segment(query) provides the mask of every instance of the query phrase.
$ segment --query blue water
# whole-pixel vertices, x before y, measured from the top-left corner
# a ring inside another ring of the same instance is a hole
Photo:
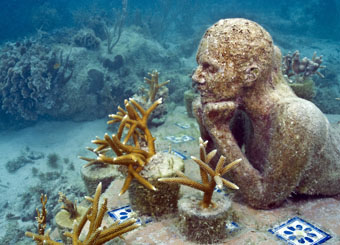
[[[156,68],[160,73],[160,83],[170,79],[165,102],[168,106],[183,105],[183,93],[191,88],[190,75],[196,66],[195,55],[200,40],[205,30],[219,19],[226,18],[246,18],[258,22],[272,35],[275,44],[279,46],[283,55],[299,50],[302,57],[312,58],[314,52],[323,56],[323,64],[327,67],[320,70],[324,78],[313,74],[312,78],[315,83],[316,95],[313,100],[325,114],[340,114],[340,101],[335,99],[340,97],[340,77],[339,73],[340,61],[340,0],[293,1],[243,0],[200,1],[196,0],[100,0],[96,1],[62,0],[53,1],[45,0],[1,0],[0,5],[0,131],[4,138],[1,144],[11,144],[8,149],[17,147],[12,135],[23,140],[15,156],[0,149],[0,159],[1,175],[14,180],[24,163],[11,173],[5,166],[24,154],[39,155],[38,146],[29,142],[35,142],[35,138],[46,140],[49,134],[48,130],[36,131],[36,127],[50,123],[58,126],[57,121],[66,122],[72,130],[75,124],[95,120],[103,120],[128,98],[140,93],[141,87],[146,87],[143,78]],[[22,194],[17,199],[25,203],[13,210],[9,208],[10,204],[7,199],[15,200],[16,196],[0,198],[1,215],[3,220],[0,225],[12,225],[12,228],[2,227],[7,232],[17,225],[18,238],[12,239],[11,245],[21,240],[29,222],[33,222],[40,189],[36,187],[28,175],[27,180],[31,185],[30,190],[22,189],[23,193],[33,191],[37,197],[30,198]],[[29,218],[24,218],[16,212],[25,206],[30,212]],[[4,180],[0,184],[0,189],[9,189],[8,183]],[[46,153],[56,150],[51,146],[41,150]],[[84,189],[78,188],[76,196],[84,195]],[[50,196],[55,185],[50,184],[49,188]],[[28,164],[33,164],[35,160],[26,159]],[[24,139],[20,138],[21,133],[27,134]],[[25,145],[31,145],[32,149],[25,149]],[[23,131],[30,128],[35,128],[31,132]],[[51,203],[56,203],[56,195]],[[67,131],[60,127],[61,133]],[[66,161],[61,155],[60,161]],[[57,175],[55,181],[60,181]],[[52,135],[47,142],[51,142]]]

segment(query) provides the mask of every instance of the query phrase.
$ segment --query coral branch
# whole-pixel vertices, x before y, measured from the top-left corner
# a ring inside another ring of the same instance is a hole
[[[160,84],[159,83],[158,81],[159,77],[159,72],[156,70],[155,70],[151,72],[153,73],[149,73],[147,74],[151,77],[150,78],[146,78],[145,76],[144,80],[149,86],[148,98],[147,100],[154,103],[156,95],[161,87],[164,86],[170,82],[170,80],[168,80]]]
[[[190,179],[181,172],[176,174],[181,177],[166,178],[162,178],[158,179],[158,181],[170,183],[176,183],[189,186],[196,189],[200,190],[204,192],[203,201],[202,199],[201,206],[204,208],[208,208],[212,206],[212,201],[211,201],[214,189],[216,185],[220,188],[222,188],[223,184],[227,187],[233,189],[239,189],[237,185],[221,177],[233,167],[243,159],[238,159],[227,165],[228,166],[223,167],[226,158],[223,156],[221,156],[214,171],[208,164],[215,155],[217,151],[215,150],[211,151],[210,153],[206,154],[206,149],[208,141],[203,142],[203,141],[200,137],[200,159],[192,156],[191,158],[199,165],[201,173],[202,184]]]

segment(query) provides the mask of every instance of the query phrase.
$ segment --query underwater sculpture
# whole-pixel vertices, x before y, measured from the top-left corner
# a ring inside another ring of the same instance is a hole
[[[219,154],[226,157],[228,162],[242,157],[242,162],[230,171],[233,182],[240,188],[238,192],[249,205],[256,208],[272,208],[279,205],[293,193],[313,195],[335,195],[340,193],[340,138],[321,111],[312,103],[296,96],[285,81],[281,71],[281,54],[279,48],[275,46],[269,33],[256,23],[249,20],[236,18],[221,20],[208,29],[202,39],[197,54],[198,67],[192,78],[200,93],[200,99],[194,102],[194,111],[200,127],[202,139],[212,142],[208,149],[216,148]],[[241,122],[232,117],[241,112],[247,116],[248,124],[242,125],[248,129],[242,131],[247,137],[240,137],[235,128]],[[233,121],[234,129],[230,127]]]

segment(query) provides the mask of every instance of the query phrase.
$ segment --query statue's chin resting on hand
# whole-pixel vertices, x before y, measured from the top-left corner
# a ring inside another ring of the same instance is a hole
[[[198,66],[193,76],[193,80],[201,96],[194,104],[194,109],[200,128],[202,138],[211,142],[211,148],[218,148],[218,153],[225,156],[229,162],[239,158],[244,159],[235,168],[230,171],[230,177],[240,188],[239,192],[249,205],[258,208],[271,208],[280,205],[292,192],[313,195],[335,195],[340,193],[340,135],[331,126],[323,114],[313,103],[297,97],[286,83],[281,71],[281,52],[274,44],[270,34],[255,22],[244,19],[225,19],[219,21],[207,30],[200,43],[197,55]]]

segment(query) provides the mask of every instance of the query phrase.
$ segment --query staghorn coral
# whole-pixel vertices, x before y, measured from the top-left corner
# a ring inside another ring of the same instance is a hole
[[[93,198],[89,197],[85,198],[93,204],[88,208],[88,209],[79,222],[75,222],[73,228],[72,232],[65,232],[65,236],[72,239],[72,244],[89,244],[96,245],[103,244],[125,233],[135,229],[139,227],[135,219],[131,219],[122,223],[115,222],[115,223],[107,227],[101,227],[104,216],[107,210],[107,199],[105,198],[103,203],[99,207],[99,201],[101,194],[101,182],[97,187],[96,192]],[[49,230],[45,232],[46,224],[46,218],[47,212],[45,207],[47,200],[47,195],[41,197],[42,209],[42,213],[37,210],[38,218],[37,216],[38,226],[38,234],[30,232],[26,232],[25,235],[32,238],[38,245],[46,244],[51,245],[62,245],[63,243],[53,241],[49,235],[50,231]],[[80,236],[87,221],[90,223],[88,230],[84,239],[80,239]]]
[[[209,163],[216,154],[218,150],[214,150],[206,154],[206,148],[208,144],[208,140],[204,142],[200,137],[200,159],[193,156],[191,158],[198,164],[200,168],[200,172],[202,183],[199,183],[189,178],[179,171],[177,173],[179,177],[163,178],[158,179],[158,181],[170,183],[177,183],[185,185],[200,190],[204,192],[203,199],[200,205],[203,208],[215,207],[212,201],[212,196],[216,185],[221,189],[224,185],[232,189],[239,189],[237,185],[221,177],[224,175],[233,167],[243,159],[238,159],[230,163],[224,167],[224,165],[226,158],[221,155],[214,171],[209,165]]]
[[[64,57],[62,51],[48,47],[36,41],[26,40],[21,42],[11,43],[7,43],[5,47],[1,50],[0,57],[0,104],[3,111],[11,115],[17,119],[34,121],[41,115],[47,111],[52,110],[56,103],[60,89],[63,86],[69,81],[73,73],[73,66],[69,59],[69,55]]]
[[[151,77],[150,78],[144,77],[144,80],[148,87],[149,88],[141,87],[140,92],[134,95],[133,98],[135,100],[139,103],[145,108],[149,108],[157,99],[162,98],[164,102],[168,96],[168,88],[164,85],[166,85],[171,81],[169,80],[159,84],[159,73],[157,70],[153,70],[152,72],[147,74]],[[151,114],[150,119],[150,123],[157,126],[165,122],[165,116],[167,113],[167,108],[165,103],[163,103]]]
[[[160,84],[159,83],[159,72],[156,70],[154,70],[150,73],[147,74],[151,77],[150,78],[144,77],[144,81],[149,85],[149,90],[144,98],[144,100],[150,103],[152,103],[155,101],[156,97],[156,96],[161,88],[170,82],[170,80],[168,80]]]
[[[103,140],[97,137],[97,139],[91,142],[97,145],[97,149],[87,148],[98,156],[96,159],[81,157],[78,158],[88,161],[87,166],[94,164],[103,164],[101,163],[126,166],[128,174],[119,195],[121,195],[126,192],[133,178],[135,178],[142,184],[149,189],[156,190],[154,186],[144,178],[140,174],[144,167],[156,152],[154,143],[155,139],[152,135],[147,125],[150,114],[155,110],[158,105],[162,103],[162,99],[156,100],[146,111],[134,100],[130,98],[130,100],[125,100],[125,110],[118,106],[118,111],[116,114],[108,115],[113,119],[107,122],[110,124],[120,122],[118,132],[111,137],[106,133]],[[117,155],[113,158],[107,154],[110,149]],[[123,139],[123,133],[126,128],[128,131]]]

